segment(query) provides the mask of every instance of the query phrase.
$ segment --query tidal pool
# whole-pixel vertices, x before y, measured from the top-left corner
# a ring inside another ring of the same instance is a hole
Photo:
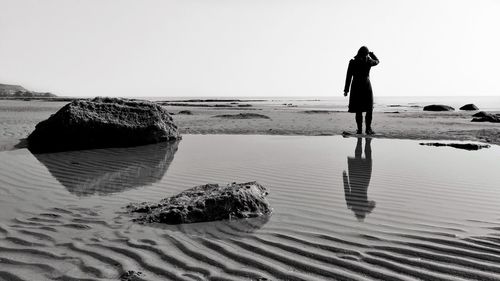
[[[0,152],[0,280],[115,280],[128,271],[138,280],[380,280],[471,280],[497,280],[500,273],[500,197],[499,146],[475,151],[468,151],[447,147],[420,146],[419,141],[354,138],[326,136],[186,135],[180,142],[135,147],[76,151],[34,155],[25,149]],[[136,224],[124,208],[129,202],[156,201],[197,185],[212,183],[247,182],[256,180],[270,191],[268,198],[273,208],[273,215],[256,219],[192,224],[173,226]]]

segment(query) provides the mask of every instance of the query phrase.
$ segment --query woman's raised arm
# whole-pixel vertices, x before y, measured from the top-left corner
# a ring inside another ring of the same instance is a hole
[[[371,66],[374,66],[379,64],[379,60],[372,51],[371,53],[370,51],[369,56],[369,61]]]

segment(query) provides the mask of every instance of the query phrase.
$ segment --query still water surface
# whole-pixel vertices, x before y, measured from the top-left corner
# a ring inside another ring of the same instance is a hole
[[[180,142],[128,148],[116,148],[33,155],[26,149],[0,152],[0,279],[41,280],[70,279],[113,280],[128,270],[141,271],[140,278],[147,280],[255,280],[262,277],[271,280],[405,280],[420,279],[457,280],[462,279],[497,280],[500,272],[500,177],[498,161],[500,149],[496,146],[478,151],[467,151],[446,147],[419,146],[418,141],[345,138],[334,136],[309,137],[292,136],[186,135]],[[123,208],[129,202],[156,201],[197,185],[211,183],[245,182],[256,180],[268,188],[270,194],[268,198],[274,210],[271,217],[250,220],[171,226],[135,224]]]

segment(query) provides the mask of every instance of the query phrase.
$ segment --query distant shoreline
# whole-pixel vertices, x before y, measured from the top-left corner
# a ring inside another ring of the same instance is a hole
[[[60,97],[56,96],[52,97],[36,96],[28,96],[24,97],[14,96],[0,96],[0,100],[10,100],[29,101],[35,100],[46,101],[52,101],[56,102],[63,101],[67,101],[69,102],[80,98],[64,97]]]

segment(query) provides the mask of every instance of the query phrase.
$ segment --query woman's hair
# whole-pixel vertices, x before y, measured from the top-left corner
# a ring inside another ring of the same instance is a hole
[[[354,57],[356,58],[360,58],[365,57],[369,54],[369,50],[366,46],[362,46],[358,51],[356,56]]]

